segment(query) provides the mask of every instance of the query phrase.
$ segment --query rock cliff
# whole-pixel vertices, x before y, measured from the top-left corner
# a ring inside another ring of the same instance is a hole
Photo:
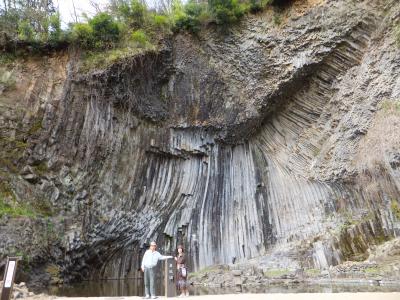
[[[46,57],[21,59],[4,68],[16,78],[15,88],[0,88],[0,176],[3,196],[48,211],[48,218],[1,218],[0,252],[2,256],[14,251],[26,254],[32,267],[27,274],[67,281],[79,279],[120,278],[136,273],[145,245],[152,240],[157,240],[162,252],[172,253],[178,243],[183,243],[187,249],[192,271],[206,266],[256,258],[267,268],[323,268],[350,260],[367,259],[369,247],[393,238],[400,233],[400,111],[400,51],[396,46],[394,31],[399,21],[400,4],[395,1],[308,0],[295,2],[280,12],[269,10],[246,18],[243,22],[225,31],[209,28],[198,35],[176,34],[165,41],[159,50],[123,59],[104,69],[81,73],[79,52],[73,50],[53,53]]]

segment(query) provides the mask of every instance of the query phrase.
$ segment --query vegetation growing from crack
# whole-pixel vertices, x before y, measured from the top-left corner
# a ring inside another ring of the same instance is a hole
[[[10,185],[7,180],[4,180],[3,174],[0,177],[1,180],[0,185],[0,218],[6,216],[14,218],[17,217],[23,217],[34,218],[52,215],[52,211],[50,203],[44,199],[36,199],[32,202],[23,202],[19,201],[15,193]]]
[[[310,268],[312,269],[306,269],[305,268],[304,273],[310,277],[315,277],[319,275],[320,275],[321,271],[320,269]]]
[[[393,214],[397,220],[400,220],[400,207],[397,201],[393,199],[392,198],[391,205],[391,209]]]
[[[3,68],[0,68],[0,90],[6,91],[7,90],[11,90],[11,89],[15,88],[16,82],[16,80],[13,73]]]
[[[292,272],[288,269],[267,269],[269,270],[265,270],[263,274],[264,274],[265,277],[273,278],[280,277],[284,275],[290,274]]]
[[[35,217],[36,215],[33,209],[28,205],[24,203],[19,203],[16,198],[14,193],[11,188],[5,181],[0,183],[0,219],[4,216],[16,217],[21,216],[31,217]]]
[[[387,99],[383,101],[380,104],[379,108],[385,112],[386,113],[400,113],[400,100],[391,100]]]
[[[398,25],[397,26],[395,30],[395,36],[398,47],[400,48],[400,24]]]

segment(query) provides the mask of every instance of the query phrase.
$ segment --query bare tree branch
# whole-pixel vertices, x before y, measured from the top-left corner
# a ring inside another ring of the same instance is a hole
[[[90,5],[95,9],[96,13],[101,13],[102,11],[102,10],[99,4],[97,3],[93,0],[89,0]]]
[[[75,0],[72,0],[73,10],[74,11],[75,23],[78,23],[78,19],[75,6],[74,1]]]
[[[158,3],[156,7],[157,11],[158,11],[162,13],[168,14],[172,13],[172,8],[173,0],[160,0],[156,2]]]
[[[8,11],[7,6],[7,1],[5,0],[3,0],[4,4],[4,9],[6,16]]]

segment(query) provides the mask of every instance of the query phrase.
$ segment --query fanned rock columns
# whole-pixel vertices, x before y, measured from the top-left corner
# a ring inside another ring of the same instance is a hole
[[[52,258],[65,280],[104,278],[123,278],[136,275],[145,246],[152,240],[157,240],[162,252],[172,253],[180,242],[187,248],[190,269],[194,271],[209,265],[258,258],[260,265],[278,268],[327,267],[349,259],[364,259],[369,246],[386,240],[399,233],[399,222],[394,211],[399,198],[399,149],[393,146],[374,167],[364,167],[365,159],[358,156],[359,147],[368,143],[367,134],[382,102],[400,99],[400,67],[391,27],[400,3],[387,7],[373,1],[328,0],[299,12],[295,1],[281,26],[274,24],[272,11],[249,16],[239,25],[224,33],[208,29],[196,37],[179,33],[167,40],[161,50],[123,59],[105,69],[86,74],[79,74],[79,62],[71,58],[55,97],[37,98],[34,93],[27,93],[26,100],[43,113],[42,126],[35,136],[35,142],[24,154],[28,166],[46,165],[32,183],[24,183],[49,198],[59,215],[60,243]],[[41,87],[35,82],[33,92]]]

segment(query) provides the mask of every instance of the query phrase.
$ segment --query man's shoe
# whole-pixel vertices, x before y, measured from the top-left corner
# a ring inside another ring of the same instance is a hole
[[[157,299],[159,297],[155,296],[152,296],[151,299]]]
[[[152,298],[148,295],[147,294],[144,298],[143,296],[143,299],[148,299]]]

